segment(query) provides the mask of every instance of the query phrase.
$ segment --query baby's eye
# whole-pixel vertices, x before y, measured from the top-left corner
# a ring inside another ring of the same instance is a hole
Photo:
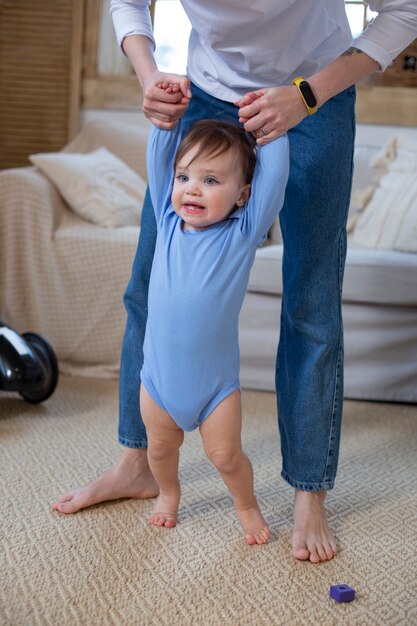
[[[180,183],[184,183],[188,181],[188,176],[187,176],[183,174],[180,174],[176,176],[176,178]]]
[[[205,182],[209,185],[213,185],[217,184],[218,181],[215,178],[211,177],[207,177],[205,180]]]

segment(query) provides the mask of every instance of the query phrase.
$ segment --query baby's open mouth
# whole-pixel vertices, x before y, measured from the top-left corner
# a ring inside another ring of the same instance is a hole
[[[205,209],[202,205],[196,204],[190,204],[188,203],[183,205],[183,209],[186,213],[190,213],[194,214],[203,212]]]

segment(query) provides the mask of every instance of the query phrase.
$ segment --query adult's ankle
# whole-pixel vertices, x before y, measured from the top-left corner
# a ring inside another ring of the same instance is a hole
[[[140,466],[145,465],[147,468],[148,466],[147,448],[133,448],[123,447],[122,454],[119,463],[122,464],[136,465]]]

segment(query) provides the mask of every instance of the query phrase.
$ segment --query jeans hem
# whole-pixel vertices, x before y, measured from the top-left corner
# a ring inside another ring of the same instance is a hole
[[[311,491],[309,492],[318,491],[327,491],[333,489],[334,485],[334,480],[327,479],[327,480],[320,482],[312,482],[298,481],[293,479],[282,469],[281,476],[288,484],[296,489],[304,491]]]
[[[136,440],[130,440],[119,436],[118,441],[122,446],[134,449],[145,449],[149,446],[146,439]]]

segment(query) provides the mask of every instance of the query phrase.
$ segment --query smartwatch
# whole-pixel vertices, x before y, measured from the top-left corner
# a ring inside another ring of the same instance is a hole
[[[302,77],[296,77],[292,82],[298,89],[300,93],[302,99],[307,109],[309,116],[317,112],[317,101],[315,96],[309,83]]]

